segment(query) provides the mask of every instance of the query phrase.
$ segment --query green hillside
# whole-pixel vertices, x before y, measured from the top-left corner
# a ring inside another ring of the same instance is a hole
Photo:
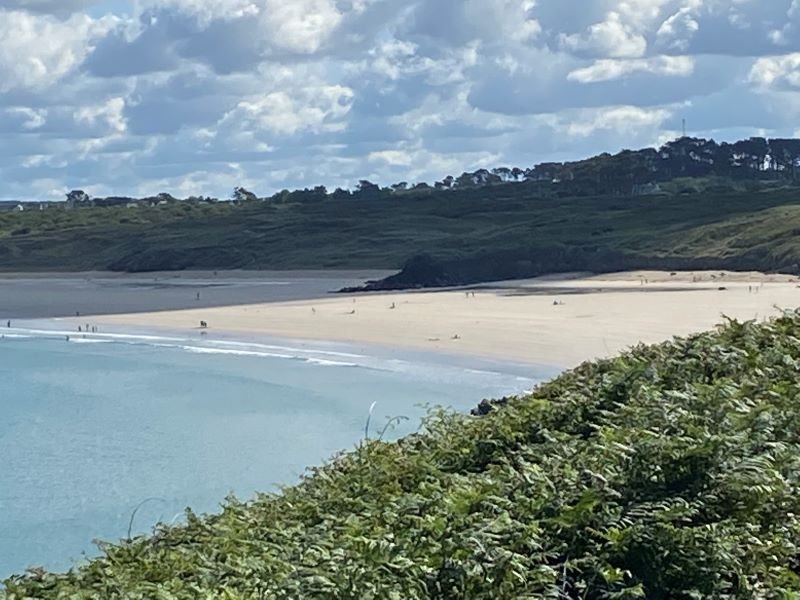
[[[373,199],[336,199],[332,196],[312,202],[251,201],[242,204],[181,202],[153,207],[56,208],[0,214],[0,270],[77,270],[106,269],[126,271],[185,269],[399,268],[411,257],[425,252],[440,261],[479,261],[487,254],[501,255],[503,264],[520,263],[519,276],[573,268],[658,267],[667,268],[696,267],[797,271],[800,263],[800,189],[790,184],[743,191],[702,185],[698,182],[670,183],[670,193],[648,196],[613,196],[571,195],[563,198],[533,182],[484,186],[473,189],[377,194]],[[550,255],[564,256],[565,251],[571,259],[551,260]],[[527,268],[532,256],[543,258]]]
[[[729,323],[717,331],[657,346],[639,347],[615,359],[586,364],[480,418],[437,412],[428,419],[424,432],[392,444],[371,440],[307,475],[300,485],[244,503],[229,498],[219,515],[199,517],[189,513],[185,526],[157,528],[153,536],[103,548],[104,556],[69,574],[36,573],[6,581],[7,598],[97,599],[430,598],[509,599],[532,598],[798,598],[800,584],[800,314],[789,314],[766,324]]]

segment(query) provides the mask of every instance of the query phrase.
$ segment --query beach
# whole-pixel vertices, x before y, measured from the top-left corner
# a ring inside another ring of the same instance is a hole
[[[710,329],[727,317],[741,320],[764,319],[800,305],[800,289],[796,276],[751,273],[641,271],[601,275],[570,275],[481,285],[468,288],[355,295],[330,295],[309,299],[260,303],[238,303],[225,306],[106,315],[74,320],[73,325],[89,321],[101,328],[155,328],[213,336],[222,333],[254,337],[263,336],[377,345],[568,368],[590,359],[611,356],[639,343],[653,343]],[[201,320],[209,325],[207,330],[200,331]]]

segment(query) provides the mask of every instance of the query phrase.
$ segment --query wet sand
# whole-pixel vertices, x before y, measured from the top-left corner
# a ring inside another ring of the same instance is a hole
[[[209,272],[193,271],[139,274],[106,273],[102,272],[71,274],[60,273],[12,274],[0,274],[0,320],[15,319],[32,319],[73,316],[78,312],[82,315],[100,315],[216,307],[325,297],[332,291],[386,276],[388,272],[364,270],[360,271],[299,271],[275,272],[231,271]]]

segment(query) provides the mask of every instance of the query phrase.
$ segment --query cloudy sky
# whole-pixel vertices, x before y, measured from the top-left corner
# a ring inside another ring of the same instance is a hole
[[[67,189],[82,188],[94,195],[171,193],[227,196],[239,184],[265,196],[281,189],[316,185],[351,186],[362,177],[381,183],[431,181],[481,167],[517,166],[657,144],[678,135],[684,117],[690,133],[726,141],[752,135],[794,136],[800,114],[800,0],[0,0],[0,199],[61,198]]]

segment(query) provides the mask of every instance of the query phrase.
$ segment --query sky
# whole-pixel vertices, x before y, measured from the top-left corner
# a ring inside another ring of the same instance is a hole
[[[0,0],[0,199],[62,199],[69,189],[82,189],[95,196],[156,194],[229,196],[236,185],[266,196],[279,190],[318,185],[351,187],[362,178],[381,183],[432,181],[480,168],[527,167],[541,161],[564,160],[660,144],[679,135],[685,118],[688,134],[729,141],[754,135],[793,137],[800,117],[800,0]]]

